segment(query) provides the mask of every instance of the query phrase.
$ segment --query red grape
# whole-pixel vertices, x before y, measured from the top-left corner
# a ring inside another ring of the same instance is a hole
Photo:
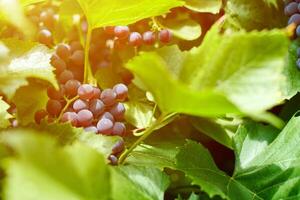
[[[84,130],[87,132],[91,132],[96,133],[98,132],[98,130],[96,126],[88,126],[90,127],[86,127]]]
[[[155,34],[151,31],[148,31],[144,33],[143,36],[143,42],[147,45],[153,45],[155,43],[156,39],[156,38]]]
[[[59,77],[59,82],[63,84],[64,84],[68,81],[74,78],[74,76],[72,72],[68,70],[66,70],[62,72]]]
[[[106,106],[113,106],[111,105],[115,104],[117,95],[116,94],[112,89],[106,89],[101,93],[101,97],[100,97],[103,102]]]
[[[35,122],[38,124],[40,124],[43,119],[48,115],[48,112],[45,110],[44,109],[37,111],[35,114],[34,119],[35,117]]]
[[[55,100],[59,100],[63,99],[63,92],[61,90],[57,91],[54,87],[48,87],[47,92],[48,97]]]
[[[133,46],[141,46],[143,42],[143,40],[141,34],[137,32],[132,32],[129,37],[129,44]]]
[[[117,26],[114,28],[114,32],[115,36],[119,38],[120,39],[125,39],[129,36],[130,32],[129,27],[127,26]]]
[[[78,88],[80,87],[81,83],[79,81],[72,79],[70,80],[68,80],[65,85],[65,92],[67,95],[68,96],[73,97],[77,95]]]
[[[53,43],[53,39],[52,34],[49,30],[45,29],[42,29],[38,34],[38,40],[39,42],[48,46],[51,46]]]
[[[82,67],[84,64],[84,51],[82,50],[76,50],[70,57],[70,61],[75,65],[79,67]]]
[[[60,113],[62,109],[62,104],[59,102],[61,101],[50,99],[47,104],[47,111],[50,115],[54,116],[58,116]]]
[[[116,96],[117,100],[123,101],[127,99],[126,98],[128,97],[128,87],[126,85],[122,84],[118,84],[114,86],[113,91],[116,93],[117,97]]]
[[[91,125],[93,121],[93,115],[91,111],[85,109],[78,112],[78,119],[79,125],[84,126],[82,127],[87,127]]]
[[[126,128],[124,124],[120,122],[116,122],[114,125],[112,134],[117,136],[121,136],[121,137],[125,135],[126,131]]]
[[[163,43],[167,43],[171,42],[172,38],[172,33],[168,30],[162,30],[161,32],[160,30],[159,36],[159,40]]]
[[[113,122],[110,120],[106,118],[103,118],[99,120],[97,124],[97,128],[99,133],[106,135],[110,135],[112,133],[113,129]]]
[[[89,106],[88,102],[87,102],[83,100],[79,99],[77,100],[73,103],[73,107],[74,111],[78,112],[84,109],[88,109],[89,107]]]
[[[113,106],[110,110],[110,112],[114,117],[117,120],[122,120],[124,117],[125,112],[125,108],[123,104],[121,103],[117,103],[117,104]]]
[[[57,44],[56,51],[57,55],[62,59],[66,61],[67,61],[71,54],[71,51],[69,46],[65,44],[59,44],[58,46]]]
[[[65,62],[61,59],[58,57],[59,58],[55,58],[51,60],[51,63],[53,67],[54,67],[57,74],[61,74],[64,70],[66,70],[67,67]]]
[[[103,102],[101,100],[97,99],[94,99],[90,101],[90,105],[89,107],[90,111],[95,115],[93,116],[98,116],[102,114],[105,110],[105,106]]]
[[[77,113],[73,112],[67,112],[65,113],[64,113],[61,119],[61,122],[70,122],[73,126],[77,126],[78,124],[78,117]]]
[[[114,154],[114,155],[119,153],[123,151],[125,149],[125,145],[123,140],[119,140],[113,147],[112,150],[112,154]]]
[[[94,87],[88,84],[84,84],[79,87],[77,92],[80,98],[84,100],[88,100],[93,98],[94,96]]]
[[[105,119],[103,118],[111,120],[113,123],[115,120],[112,114],[108,112],[106,112],[99,118],[101,119]]]

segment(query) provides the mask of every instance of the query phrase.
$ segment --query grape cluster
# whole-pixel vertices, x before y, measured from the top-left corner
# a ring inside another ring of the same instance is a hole
[[[293,24],[297,25],[296,26],[296,30],[295,32],[297,37],[300,37],[300,0],[289,0],[285,2],[285,6],[284,11],[285,15],[289,17],[288,24],[288,25]],[[297,50],[297,54],[298,60],[297,58],[296,64],[299,70],[300,68],[300,48],[298,48]]]

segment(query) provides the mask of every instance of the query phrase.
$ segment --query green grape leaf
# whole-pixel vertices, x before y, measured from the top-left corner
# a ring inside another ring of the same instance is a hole
[[[126,121],[134,126],[139,129],[147,128],[151,124],[157,119],[154,116],[154,105],[147,100],[145,92],[142,91],[135,86],[130,84],[129,89],[129,101],[125,102],[125,106],[126,110],[125,117]]]
[[[219,12],[222,6],[222,0],[185,0],[186,2],[186,3],[185,7],[189,8],[191,10],[198,12],[206,12],[215,14]]]
[[[6,128],[10,125],[10,123],[9,119],[12,118],[12,115],[8,113],[8,111],[6,110],[8,110],[10,106],[6,102],[2,100],[2,96],[0,99],[0,127],[1,129]]]
[[[147,200],[160,200],[164,199],[164,192],[167,188],[170,182],[166,174],[158,169],[151,167],[146,167],[136,166],[130,165],[132,166],[123,166],[112,169],[112,189],[113,199],[124,199]]]
[[[45,86],[36,83],[34,84],[30,84],[27,86],[20,87],[16,92],[12,100],[12,102],[16,105],[17,111],[17,119],[19,124],[23,125],[27,125],[30,123],[34,122],[34,120],[35,112],[41,109],[47,108],[46,107],[46,105],[49,98],[48,98]]]
[[[299,197],[300,177],[300,165],[299,160],[300,150],[298,138],[299,138],[299,131],[300,118],[297,113],[289,122],[281,132],[269,126],[266,126],[251,122],[248,122],[239,128],[234,138],[234,148],[236,156],[236,164],[233,176],[231,177],[219,170],[213,162],[212,158],[206,150],[199,144],[190,141],[181,149],[177,155],[176,167],[183,172],[192,180],[193,184],[199,185],[203,191],[207,192],[211,197],[217,195],[231,200],[266,199],[291,199]]]
[[[33,4],[40,3],[45,1],[47,0],[19,0],[20,4],[23,6],[27,6]]]
[[[94,0],[77,0],[82,8],[92,29],[94,28],[107,26],[120,25],[126,25],[131,24],[145,18],[162,15],[169,11],[169,9],[180,6],[182,6],[184,2],[177,0],[167,0],[169,1],[161,0],[139,0],[141,1],[131,0],[124,1],[122,0],[104,0],[100,1]]]
[[[7,176],[4,182],[4,199],[17,200],[17,199],[32,200],[42,199],[46,200],[61,199],[67,200],[82,199],[109,199],[110,191],[109,177],[110,173],[108,168],[105,164],[105,159],[94,150],[82,144],[76,143],[71,146],[59,147],[55,144],[55,141],[48,136],[42,135],[38,132],[19,129],[7,131],[1,135],[2,141],[13,149],[18,157],[12,157],[7,159],[4,164],[4,168]],[[107,182],[102,181],[107,179]]]
[[[54,68],[50,64],[51,52],[49,49],[42,45],[27,41],[21,41],[14,39],[9,39],[4,41],[3,41],[7,48],[10,50],[8,58],[4,61],[0,63],[1,68],[0,81],[0,90],[10,98],[13,97],[17,89],[23,86],[28,84],[27,78],[34,78],[44,80],[48,82],[57,88],[58,86],[55,76],[53,72]]]
[[[249,31],[252,30],[259,30],[285,27],[287,23],[287,17],[285,16],[283,11],[284,7],[284,2],[279,0],[254,0],[250,1],[246,0],[229,0],[226,4],[225,10],[226,12],[226,21],[228,26],[240,29],[244,29]]]

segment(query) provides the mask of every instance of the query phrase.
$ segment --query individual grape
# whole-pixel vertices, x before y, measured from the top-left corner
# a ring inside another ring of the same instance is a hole
[[[79,50],[83,50],[83,48],[80,42],[78,41],[73,41],[72,43],[71,41],[70,48],[72,53],[74,53],[74,52]]]
[[[132,32],[131,34],[130,32],[129,39],[129,44],[133,46],[136,46],[137,47],[142,45],[143,41],[141,34],[137,32]]]
[[[56,48],[56,53],[59,57],[65,61],[69,60],[68,59],[71,55],[71,50],[69,46],[65,44],[58,44]]]
[[[52,34],[49,30],[45,29],[42,29],[38,34],[38,40],[39,42],[48,46],[51,46],[53,43],[53,39]]]
[[[81,83],[78,81],[74,79],[70,79],[72,80],[68,80],[66,83],[64,89],[65,87],[65,92],[67,96],[74,97],[77,95],[78,88],[80,87]]]
[[[298,69],[300,70],[300,57],[298,60],[297,58],[296,64]]]
[[[298,25],[296,29],[296,33],[297,37],[300,37],[300,26]]]
[[[300,59],[300,48],[297,48],[297,55]]]
[[[125,112],[125,108],[123,104],[122,103],[118,103],[112,107],[109,112],[113,115],[116,120],[122,120],[124,117]]]
[[[75,65],[79,67],[82,67],[84,64],[84,51],[82,50],[77,50],[69,57],[71,58],[69,58],[71,62]]]
[[[91,125],[93,121],[93,116],[92,112],[86,109],[79,111],[78,114],[78,121],[80,126],[87,127]]]
[[[101,94],[101,90],[99,88],[95,87],[94,88],[94,92],[93,90],[94,96],[93,94],[93,99],[100,99]]]
[[[105,110],[105,106],[103,102],[101,100],[97,99],[94,99],[90,101],[89,109],[93,114],[96,117],[102,114]]]
[[[87,103],[86,101],[79,99],[77,99],[73,104],[72,109],[73,107],[74,111],[78,112],[82,110],[90,108],[89,107],[88,101]]]
[[[111,106],[115,104],[117,95],[116,94],[112,89],[106,89],[101,93],[101,97],[100,98],[106,106]]]
[[[65,123],[66,122],[70,122],[73,126],[77,126],[78,124],[78,117],[77,113],[73,112],[66,112],[62,115],[61,122]]]
[[[94,87],[88,84],[84,84],[79,87],[77,92],[80,98],[84,100],[88,100],[93,98],[94,94]]]
[[[40,124],[43,119],[48,115],[48,112],[46,110],[42,109],[42,110],[37,111],[35,114],[34,118],[36,123],[39,124]]]
[[[156,41],[156,37],[154,33],[152,31],[148,31],[144,33],[143,36],[143,40],[144,44],[149,45],[154,45],[155,41]]]
[[[292,2],[287,5],[286,6],[284,10],[285,15],[290,16],[298,12],[298,3],[294,2]]]
[[[115,121],[115,120],[112,114],[108,112],[106,112],[99,118],[102,119],[108,119],[113,122]]]
[[[102,69],[108,68],[112,65],[111,62],[107,61],[108,60],[105,60],[101,61],[101,62],[97,64],[97,68]]]
[[[114,35],[114,31],[115,27],[113,26],[108,26],[104,28],[105,33],[109,35]]]
[[[123,140],[119,140],[112,148],[112,153],[113,155],[117,154],[121,152],[125,149],[125,144]]]
[[[97,128],[99,133],[106,135],[110,135],[112,133],[114,124],[113,123],[112,121],[106,118],[103,118],[99,120],[97,124]]]
[[[48,97],[55,100],[59,100],[63,99],[63,95],[62,91],[58,90],[57,90],[53,87],[48,87],[47,92]]]
[[[54,15],[54,11],[50,9],[49,10],[41,12],[40,15],[40,20],[47,28],[52,29],[54,26],[55,22]]]
[[[109,155],[108,159],[111,165],[118,165],[118,158],[114,155]]]
[[[57,74],[61,74],[64,70],[66,70],[67,67],[65,62],[61,59],[59,57],[57,58],[53,58],[51,61],[51,65],[54,67]]]
[[[47,102],[47,111],[50,115],[54,116],[58,116],[60,113],[62,109],[62,105],[60,101],[51,99]]]
[[[87,132],[91,132],[96,133],[98,132],[98,130],[96,126],[88,126],[90,127],[86,127],[84,130]]]
[[[124,124],[120,122],[116,122],[114,125],[112,135],[120,136],[120,137],[124,136],[126,132],[126,128]]]
[[[68,81],[73,79],[74,77],[73,73],[71,71],[67,70],[63,71],[59,76],[59,82],[63,84],[64,84]]]
[[[116,37],[122,40],[122,39],[126,39],[129,35],[130,34],[130,30],[128,26],[116,26],[114,29],[114,33]]]
[[[172,33],[168,30],[164,29],[166,30],[161,30],[159,33],[159,39],[161,43],[167,43],[171,42],[172,38]]]
[[[125,70],[120,73],[122,80],[122,82],[128,85],[131,83],[134,78],[133,74],[128,70]]]
[[[116,96],[117,100],[122,101],[126,100],[126,99],[128,96],[128,87],[126,85],[122,84],[118,84],[114,86],[113,89],[113,90],[116,94]]]
[[[297,24],[295,25],[300,25],[300,14],[294,14],[289,18],[288,25],[289,25],[293,23]]]

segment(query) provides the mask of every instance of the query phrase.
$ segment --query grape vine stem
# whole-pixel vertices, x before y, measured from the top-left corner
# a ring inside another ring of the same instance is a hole
[[[163,114],[150,126],[144,131],[144,134],[133,143],[128,150],[125,150],[123,154],[120,156],[119,160],[119,164],[123,164],[124,163],[126,159],[133,150],[146,139],[156,130],[162,127],[162,123],[166,125],[172,121],[171,119],[176,118],[174,117],[178,115],[176,113],[172,113],[170,114]]]
[[[57,121],[58,123],[61,119],[63,115],[72,103],[75,101],[79,98],[79,96],[75,96],[75,97],[71,99],[67,99],[65,96],[66,103],[67,102],[60,114],[58,118],[57,117]]]
[[[84,83],[92,84],[96,86],[97,84],[97,82],[94,77],[92,71],[91,66],[89,60],[89,53],[91,40],[92,34],[92,30],[88,24],[88,29],[86,38],[85,47],[84,67]]]

